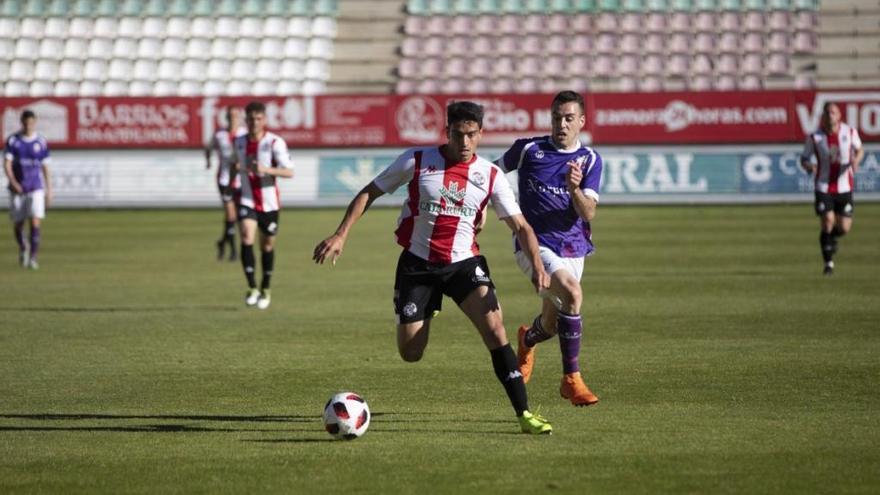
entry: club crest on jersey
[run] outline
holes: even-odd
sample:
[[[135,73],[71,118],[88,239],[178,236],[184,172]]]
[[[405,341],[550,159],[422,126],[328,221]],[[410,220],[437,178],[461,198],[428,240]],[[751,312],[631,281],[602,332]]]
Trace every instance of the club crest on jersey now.
[[[41,145],[38,143],[34,143],[33,148],[33,149],[35,153],[39,153],[41,150]]]
[[[536,160],[537,159],[539,160],[543,158],[544,158],[545,155],[543,150],[539,149],[535,152],[534,156]]]
[[[484,176],[481,172],[477,171],[478,172],[473,172],[471,176],[471,180],[474,184],[478,186],[482,186],[485,182],[486,180]]]
[[[459,190],[459,186],[458,182],[451,182],[448,188],[442,185],[439,191],[441,196],[447,200],[453,203],[457,203],[463,200],[466,194],[466,190],[464,189]]]

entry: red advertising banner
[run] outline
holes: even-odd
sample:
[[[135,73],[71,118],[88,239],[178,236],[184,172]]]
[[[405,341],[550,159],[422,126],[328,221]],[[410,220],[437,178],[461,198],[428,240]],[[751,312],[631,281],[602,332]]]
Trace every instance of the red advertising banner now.
[[[845,121],[858,128],[865,141],[880,141],[880,90],[853,91],[781,91],[669,93],[587,93],[587,125],[584,131],[596,145],[782,143],[803,141],[804,135],[817,127],[823,104],[832,100],[840,105]],[[483,145],[506,146],[518,138],[547,134],[550,128],[550,104],[553,94],[512,95],[338,95],[258,97],[266,105],[269,128],[295,148],[400,147],[444,142],[445,108],[452,100],[469,99],[485,106]],[[38,115],[38,128],[56,148],[202,148],[217,127],[225,125],[225,108],[230,105],[245,106],[253,97],[179,97],[173,98],[48,97],[42,98],[0,98],[3,136],[18,130],[20,112],[28,107]]]
[[[764,92],[708,92],[682,93],[592,94],[588,107],[588,118],[594,142],[604,144],[704,144],[727,143],[780,143],[792,140],[792,93],[788,91]]]
[[[841,111],[843,121],[857,129],[863,141],[880,141],[880,89],[870,89],[866,90],[854,90],[838,91],[830,90],[793,92],[795,120],[795,140],[803,140],[806,134],[813,132],[818,128],[823,106],[827,103],[836,103]]]

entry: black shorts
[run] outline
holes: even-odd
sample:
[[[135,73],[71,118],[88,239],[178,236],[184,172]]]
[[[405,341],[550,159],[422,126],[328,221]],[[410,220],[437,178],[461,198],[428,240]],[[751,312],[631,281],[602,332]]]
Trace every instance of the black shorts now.
[[[221,199],[221,201],[225,203],[233,201],[237,203],[240,197],[241,189],[230,186],[224,186],[218,184],[218,188]]]
[[[815,192],[815,211],[818,216],[822,216],[826,213],[832,211],[836,214],[845,217],[852,217],[854,210],[853,192],[834,194]]]
[[[268,212],[258,212],[252,208],[245,206],[240,206],[238,218],[240,222],[245,219],[249,219],[256,220],[260,231],[265,235],[272,236],[276,236],[279,226],[280,210]]]
[[[433,316],[434,312],[441,309],[442,298],[444,294],[451,297],[459,306],[473,290],[481,286],[487,286],[494,289],[486,259],[482,256],[477,256],[451,264],[442,264],[430,263],[404,249],[399,258],[395,278],[394,304],[395,312],[398,317],[398,323],[408,323],[424,320]]]

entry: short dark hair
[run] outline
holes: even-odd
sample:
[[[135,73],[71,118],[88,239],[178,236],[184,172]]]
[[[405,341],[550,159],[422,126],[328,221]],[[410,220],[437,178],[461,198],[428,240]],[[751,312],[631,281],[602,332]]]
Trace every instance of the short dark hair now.
[[[20,120],[23,124],[25,120],[32,118],[36,119],[36,115],[32,110],[28,109],[25,109],[21,114]]]
[[[574,91],[566,90],[558,93],[554,98],[551,104],[551,110],[570,102],[577,102],[582,113],[584,113],[585,107],[582,95]]]
[[[479,128],[482,128],[483,122],[484,110],[482,106],[470,101],[454,101],[447,106],[447,125],[449,126],[461,122],[472,121],[477,123]]]
[[[248,114],[255,113],[259,113],[266,114],[266,108],[265,104],[259,101],[250,101],[245,108],[245,113]]]

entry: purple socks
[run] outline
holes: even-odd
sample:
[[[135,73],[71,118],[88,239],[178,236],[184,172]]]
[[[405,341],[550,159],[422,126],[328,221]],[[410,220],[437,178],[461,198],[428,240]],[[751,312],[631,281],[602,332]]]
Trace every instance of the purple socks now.
[[[557,332],[562,356],[563,372],[566,374],[574,373],[579,371],[579,365],[578,361],[581,339],[582,327],[582,323],[580,315],[570,315],[560,312],[557,319]]]

